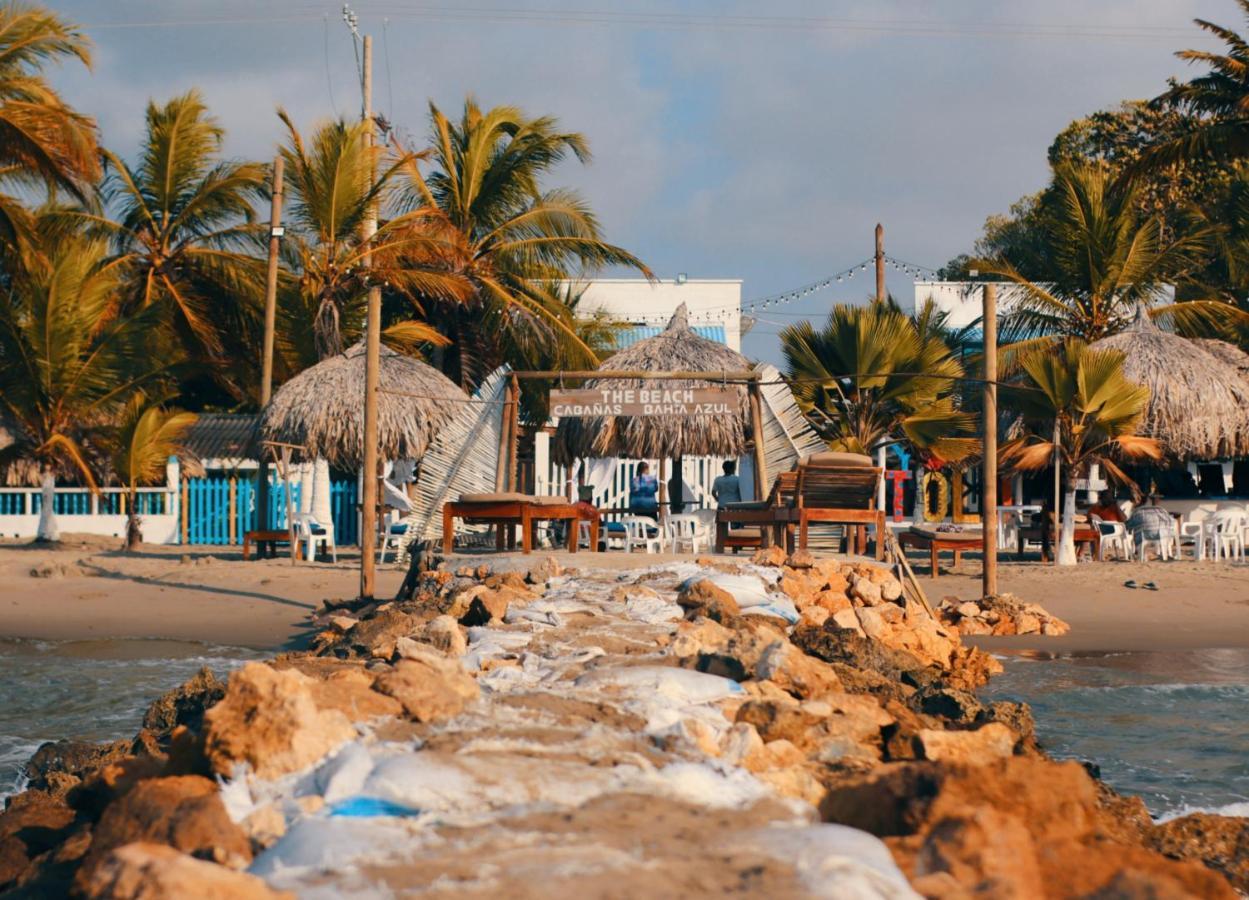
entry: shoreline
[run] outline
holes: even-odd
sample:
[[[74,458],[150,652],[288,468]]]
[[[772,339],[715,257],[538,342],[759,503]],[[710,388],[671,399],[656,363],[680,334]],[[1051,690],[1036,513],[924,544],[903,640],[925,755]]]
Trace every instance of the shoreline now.
[[[338,563],[292,564],[286,559],[243,562],[237,547],[149,547],[135,554],[118,553],[115,540],[69,537],[55,548],[8,541],[0,543],[0,579],[7,587],[0,603],[0,639],[71,641],[112,640],[175,640],[271,651],[302,649],[313,634],[310,618],[324,600],[354,596],[358,589],[357,554],[341,551]],[[1072,626],[1069,634],[1061,636],[968,637],[967,642],[993,652],[1031,651],[1054,654],[1171,651],[1249,648],[1249,566],[1185,562],[1097,563],[1062,569],[1033,562],[1004,562],[999,569],[1000,589],[1040,605]],[[450,560],[452,565],[489,563],[498,570],[527,567],[538,557],[552,555],[564,566],[613,570],[644,567],[690,556],[544,553],[527,557],[519,553],[458,555]],[[935,580],[913,559],[921,585],[933,604],[948,596],[969,599],[980,596],[979,560],[974,557]],[[377,569],[377,596],[391,598],[402,582],[403,571],[388,565]],[[1124,588],[1127,579],[1158,582],[1160,591]],[[746,562],[748,555],[724,555],[724,561]]]

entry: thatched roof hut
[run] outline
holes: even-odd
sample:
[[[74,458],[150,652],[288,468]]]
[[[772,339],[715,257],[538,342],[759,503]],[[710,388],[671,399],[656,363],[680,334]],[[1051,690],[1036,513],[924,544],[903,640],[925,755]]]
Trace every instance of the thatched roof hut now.
[[[1180,460],[1218,459],[1249,454],[1249,386],[1234,368],[1206,349],[1200,343],[1160,329],[1141,306],[1130,329],[1093,343],[1096,348],[1114,348],[1124,353],[1124,371],[1131,380],[1148,387],[1152,391],[1140,433],[1159,439],[1167,456]]]
[[[1209,353],[1237,370],[1244,381],[1249,385],[1249,354],[1232,344],[1224,341],[1212,339],[1197,339],[1196,343]]]
[[[745,387],[737,386],[741,399],[738,415],[721,417],[684,417],[658,416],[570,418],[560,420],[552,451],[558,463],[567,464],[578,457],[671,458],[689,455],[738,456],[744,452],[749,418]],[[611,356],[600,368],[604,370],[626,370],[723,373],[749,371],[749,360],[726,346],[696,334],[689,326],[687,308],[681,303],[663,332],[634,344]],[[585,386],[593,388],[704,388],[715,383],[700,380],[654,382],[638,379],[593,379]]]
[[[304,446],[307,458],[322,457],[337,467],[356,468],[361,464],[363,450],[365,347],[360,341],[341,354],[319,362],[282,385],[261,415],[259,438]],[[434,435],[461,408],[468,397],[459,387],[431,366],[382,346],[380,355],[378,412],[379,456],[384,459],[420,459]]]

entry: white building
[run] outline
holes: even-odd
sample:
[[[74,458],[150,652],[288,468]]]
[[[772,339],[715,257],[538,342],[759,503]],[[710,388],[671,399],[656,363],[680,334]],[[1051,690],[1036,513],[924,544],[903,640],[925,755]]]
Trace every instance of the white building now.
[[[986,282],[952,281],[915,281],[914,286],[914,308],[917,312],[930,297],[939,309],[950,314],[948,325],[952,328],[963,328],[975,322],[981,317],[983,306],[983,297],[981,289]],[[1022,295],[1023,289],[1013,282],[995,282],[997,289],[996,304],[1000,317],[1012,311]],[[1166,303],[1173,302],[1175,294],[1174,286],[1162,286],[1160,290],[1161,296],[1159,302]]]
[[[688,279],[680,275],[676,278],[651,282],[644,279],[602,279],[568,285],[575,291],[581,291],[579,310],[586,312],[602,310],[637,327],[621,336],[620,345],[623,347],[661,331],[679,304],[686,303],[692,329],[704,336],[722,343],[739,352],[741,348],[741,279]]]

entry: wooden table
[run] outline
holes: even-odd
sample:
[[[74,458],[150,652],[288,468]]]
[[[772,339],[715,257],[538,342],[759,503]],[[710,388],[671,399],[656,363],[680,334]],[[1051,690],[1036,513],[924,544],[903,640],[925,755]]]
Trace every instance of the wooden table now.
[[[930,555],[931,574],[935,580],[939,575],[939,552],[946,550],[953,551],[953,566],[958,566],[961,561],[961,553],[967,550],[983,550],[983,537],[980,533],[954,532],[923,534],[908,530],[900,532],[898,536],[899,546],[904,549],[908,546],[914,546],[921,549],[928,548]]]
[[[250,550],[253,543],[257,545],[258,551],[258,558],[265,558],[267,549],[269,558],[276,558],[276,544],[293,541],[289,530],[253,530],[244,532],[242,555],[245,561],[250,558]],[[297,559],[301,557],[300,543],[295,539],[295,555]]]
[[[496,525],[496,550],[515,549],[515,531],[518,525],[521,529],[523,554],[531,554],[534,542],[533,526],[537,521],[558,520],[569,521],[568,551],[576,553],[578,548],[580,512],[573,503],[543,504],[520,500],[499,500],[501,501],[448,502],[443,505],[443,551],[446,556],[452,554],[454,543],[454,519],[460,518],[470,522]],[[598,523],[591,521],[592,548],[597,546]]]

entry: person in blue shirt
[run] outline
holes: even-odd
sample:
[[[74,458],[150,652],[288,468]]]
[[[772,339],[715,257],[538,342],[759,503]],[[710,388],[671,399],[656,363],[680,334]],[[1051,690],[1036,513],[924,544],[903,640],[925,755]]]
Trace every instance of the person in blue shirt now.
[[[637,515],[643,515],[657,518],[658,512],[657,494],[658,490],[658,482],[655,476],[650,474],[648,463],[643,462],[638,466],[635,476],[631,481],[629,503],[631,512]]]

